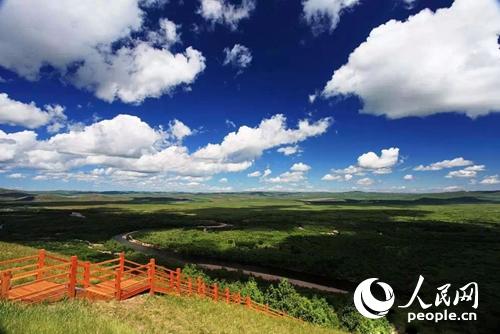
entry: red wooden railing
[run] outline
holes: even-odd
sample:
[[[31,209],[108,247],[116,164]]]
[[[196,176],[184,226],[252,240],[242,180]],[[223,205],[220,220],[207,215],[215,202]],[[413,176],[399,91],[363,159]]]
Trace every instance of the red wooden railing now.
[[[142,264],[126,259],[124,253],[120,253],[118,257],[97,263],[91,263],[87,261],[78,261],[77,257],[73,256],[68,259],[51,255],[42,249],[37,255],[8,260],[0,262],[0,299],[18,300],[30,303],[45,301],[55,301],[65,297],[109,300],[113,299],[124,300],[145,292],[167,294],[174,294],[182,296],[197,296],[203,298],[209,298],[216,302],[243,305],[247,308],[271,316],[292,318],[285,313],[254,301],[249,296],[243,297],[240,292],[231,291],[227,288],[221,290],[217,284],[208,285],[201,277],[194,279],[183,274],[180,268],[173,270],[156,264],[155,259],[151,259],[148,264]]]

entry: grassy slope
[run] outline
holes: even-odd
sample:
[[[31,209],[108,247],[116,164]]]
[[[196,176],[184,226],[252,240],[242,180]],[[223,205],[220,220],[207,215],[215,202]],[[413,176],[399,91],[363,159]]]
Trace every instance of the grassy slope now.
[[[500,192],[477,192],[475,193],[426,194],[425,197],[447,198],[473,196],[497,203],[479,204],[475,203],[427,205],[420,203],[366,203],[331,205],[307,205],[296,199],[314,198],[401,199],[420,198],[425,195],[351,193],[339,194],[297,194],[293,195],[267,194],[255,196],[248,194],[173,194],[167,196],[191,198],[191,202],[140,202],[129,200],[139,194],[104,195],[90,194],[85,195],[45,193],[32,202],[0,202],[0,222],[4,227],[0,234],[0,239],[41,247],[66,254],[78,254],[79,258],[93,260],[103,259],[108,256],[98,250],[117,251],[117,246],[108,240],[115,234],[142,228],[183,228],[212,221],[232,223],[240,233],[240,238],[247,242],[261,235],[258,231],[274,231],[273,238],[266,237],[264,243],[282,250],[271,254],[291,260],[286,262],[279,258],[274,262],[287,267],[293,262],[323,270],[325,274],[333,278],[345,278],[353,282],[369,277],[378,277],[388,282],[401,293],[410,293],[419,274],[425,275],[425,296],[433,298],[437,286],[449,282],[462,285],[470,281],[479,281],[481,293],[480,322],[469,323],[472,327],[495,326],[499,319],[498,306],[500,283],[494,274],[500,249]],[[274,258],[264,256],[266,250],[259,246],[258,239],[256,248],[232,249],[249,261],[252,251],[266,262]],[[339,236],[332,237],[324,235],[308,236],[309,232],[318,232],[335,228],[341,232]],[[88,217],[84,220],[69,217],[70,211],[78,211]],[[219,248],[208,239],[206,250]],[[298,223],[306,227],[305,231],[298,231]],[[318,248],[311,257],[307,255],[314,247]],[[88,246],[87,240],[97,246]],[[224,249],[224,258],[230,254]],[[180,243],[189,239],[187,234]],[[323,259],[317,255],[324,252]]]
[[[247,310],[243,307],[213,302],[209,300],[201,300],[197,298],[184,298],[173,296],[142,296],[123,302],[99,302],[91,304],[83,301],[65,301],[49,305],[40,305],[28,306],[16,303],[0,302],[0,333],[5,334],[37,333],[41,334],[102,333],[208,333],[328,333],[334,334],[342,332],[331,330],[292,320],[276,319]],[[34,254],[36,250],[32,248],[4,242],[0,242],[0,261],[7,259]]]
[[[196,298],[185,298],[173,296],[160,296],[150,297],[146,295],[121,302],[101,302],[91,303],[80,301],[65,301],[49,305],[39,305],[29,306],[12,303],[0,303],[0,333],[10,334],[35,333],[41,334],[104,333],[118,333],[122,334],[137,333],[187,333],[283,333],[298,334],[302,333],[339,334],[343,332],[331,330],[292,320],[276,319],[250,311],[245,310],[243,306],[232,306]]]

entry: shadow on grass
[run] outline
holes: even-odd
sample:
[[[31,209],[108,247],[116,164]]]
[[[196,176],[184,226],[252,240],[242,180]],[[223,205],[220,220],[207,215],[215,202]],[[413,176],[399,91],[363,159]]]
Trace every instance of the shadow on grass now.
[[[246,207],[174,208],[190,215],[167,211],[138,212],[116,207],[103,207],[81,208],[85,202],[74,201],[65,209],[61,209],[61,202],[39,203],[35,205],[4,203],[0,206],[3,211],[0,217],[0,240],[43,247],[69,255],[76,253],[84,258],[93,260],[108,256],[90,249],[88,243],[106,243],[117,234],[143,229],[193,228],[208,220],[233,224],[233,229],[251,237],[252,232],[265,230],[290,232],[317,227],[340,231],[338,235],[313,235],[292,233],[273,247],[263,248],[249,240],[237,244],[235,248],[225,251],[215,251],[217,243],[208,241],[191,249],[196,256],[289,270],[321,276],[328,280],[350,282],[351,288],[368,277],[377,277],[393,286],[398,294],[404,296],[412,292],[419,274],[425,276],[424,296],[434,296],[436,287],[449,283],[460,285],[473,281],[479,283],[481,294],[481,309],[488,313],[481,320],[491,328],[499,317],[498,310],[500,283],[498,279],[498,255],[500,251],[500,228],[494,225],[485,227],[478,219],[477,223],[458,224],[439,221],[424,221],[430,211],[413,207],[405,208],[370,207],[353,203],[357,208],[326,206],[299,207],[299,205],[250,205]],[[78,206],[77,211],[87,218],[70,217],[72,206]],[[97,201],[90,205],[105,205]]]

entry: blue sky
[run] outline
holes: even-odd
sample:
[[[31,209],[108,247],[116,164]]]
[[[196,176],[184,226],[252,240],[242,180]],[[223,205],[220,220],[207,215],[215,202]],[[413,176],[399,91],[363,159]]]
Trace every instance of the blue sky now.
[[[415,1],[401,0],[367,1],[350,0],[258,1],[198,0],[194,1],[128,0],[99,1],[14,1],[0,0],[0,187],[31,189],[209,191],[272,190],[385,191],[406,191],[493,190],[500,186],[500,113],[500,3],[496,0]]]

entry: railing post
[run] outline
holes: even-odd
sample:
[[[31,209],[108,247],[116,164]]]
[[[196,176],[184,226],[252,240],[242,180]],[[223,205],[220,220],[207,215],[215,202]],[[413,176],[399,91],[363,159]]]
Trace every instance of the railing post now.
[[[197,277],[197,283],[196,281],[197,290],[197,294],[200,295],[201,295],[201,278],[199,277]]]
[[[174,272],[172,271],[170,271],[169,276],[169,281],[170,289],[172,289],[173,291],[174,285]]]
[[[37,280],[39,280],[43,278],[43,268],[45,265],[46,252],[45,249],[40,249],[38,255],[37,270],[38,268],[37,277],[36,275]]]
[[[216,283],[214,283],[213,286],[213,297],[214,301],[216,301],[217,303],[218,299],[218,287]]]
[[[119,268],[122,273],[123,273],[124,269],[125,261],[125,254],[124,252],[120,252],[119,257]]]
[[[192,294],[192,281],[191,277],[188,277],[188,295],[191,296]]]
[[[90,286],[90,263],[89,261],[85,261],[83,265],[83,287],[85,291],[85,296],[89,296],[87,295],[89,294],[87,290]]]
[[[266,302],[265,307],[266,313],[269,313],[269,304],[267,303]]]
[[[176,285],[177,291],[180,295],[181,291],[181,270],[182,269],[178,268],[176,270]]]
[[[236,295],[236,300],[237,304],[241,304],[241,295],[239,291]]]
[[[83,278],[83,286],[84,288],[88,288],[90,285],[90,263],[89,261],[85,261],[83,265],[84,269]]]
[[[226,287],[225,290],[225,295],[226,303],[229,304],[230,302],[230,292],[228,287]]]
[[[122,273],[120,269],[118,267],[115,271],[115,299],[117,300],[121,300],[121,285]]]
[[[78,261],[77,256],[72,256],[70,259],[69,277],[68,290],[68,297],[70,298],[74,298],[76,293],[76,281],[77,271]]]
[[[7,272],[2,272],[1,279],[2,280],[1,283],[0,298],[4,299],[8,299],[8,296],[10,287],[11,279],[12,275],[10,271],[5,271]]]
[[[149,264],[149,272],[148,270],[149,278],[149,282],[150,288],[149,293],[150,295],[154,295],[155,291],[155,268],[156,270],[155,259],[153,258],[151,258]]]
[[[246,299],[246,305],[249,309],[251,306],[251,300],[249,296],[247,296]]]

